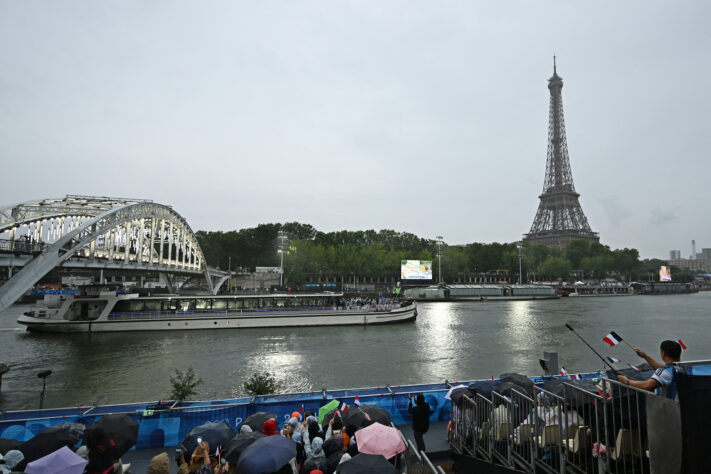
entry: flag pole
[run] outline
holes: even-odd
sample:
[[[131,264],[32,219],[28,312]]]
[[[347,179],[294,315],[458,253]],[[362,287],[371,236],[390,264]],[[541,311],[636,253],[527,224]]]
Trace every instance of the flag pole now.
[[[618,375],[617,369],[614,367],[601,355],[581,336],[576,332],[570,324],[566,323],[565,326],[572,332],[599,357],[604,364],[610,368],[615,375]]]

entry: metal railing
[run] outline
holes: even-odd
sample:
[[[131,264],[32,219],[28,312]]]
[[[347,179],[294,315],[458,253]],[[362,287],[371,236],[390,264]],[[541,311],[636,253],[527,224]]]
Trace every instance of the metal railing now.
[[[508,397],[494,392],[490,400],[480,394],[471,397],[464,395],[458,403],[452,402],[452,419],[449,433],[450,445],[455,452],[524,472],[581,473],[613,472],[618,473],[650,473],[646,414],[647,398],[658,396],[653,393],[606,379],[601,379],[596,387],[578,385],[573,381],[562,381],[555,393],[535,386],[532,395],[513,389]]]
[[[406,466],[406,472],[409,474],[445,474],[445,471],[439,466],[435,466],[429,459],[424,451],[418,451],[416,447],[412,441],[407,439],[403,435],[403,440],[407,448],[404,455]]]
[[[0,252],[23,254],[30,254],[42,252],[47,247],[47,243],[38,242],[34,242],[26,240],[16,240],[0,239]]]

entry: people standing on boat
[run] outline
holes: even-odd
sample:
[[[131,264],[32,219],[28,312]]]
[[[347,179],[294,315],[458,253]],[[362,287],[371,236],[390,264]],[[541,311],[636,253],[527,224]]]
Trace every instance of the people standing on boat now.
[[[408,412],[413,416],[412,427],[418,451],[425,451],[426,449],[423,436],[429,429],[429,419],[431,414],[430,405],[425,400],[425,396],[421,393],[416,395],[416,403],[414,408],[412,402],[412,395],[409,394]]]
[[[652,368],[656,369],[654,374],[647,381],[636,381],[622,375],[618,375],[618,380],[624,384],[634,387],[650,391],[654,391],[659,395],[678,401],[677,384],[672,363],[680,361],[682,349],[678,342],[669,340],[664,340],[660,346],[660,356],[663,362],[659,362],[650,356],[644,351],[638,348],[634,349],[638,356],[644,359]]]
[[[311,440],[309,437],[309,433],[308,431],[303,434],[304,447],[306,454],[306,461],[302,464],[301,472],[309,473],[312,470],[318,469],[323,461],[325,460],[325,455],[323,449],[323,439],[317,436]]]

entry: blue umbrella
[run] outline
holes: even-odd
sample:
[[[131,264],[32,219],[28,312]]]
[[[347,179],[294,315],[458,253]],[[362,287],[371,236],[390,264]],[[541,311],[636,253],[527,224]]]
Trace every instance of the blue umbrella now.
[[[239,458],[237,469],[241,474],[261,474],[276,472],[296,456],[296,443],[291,439],[277,435],[261,438],[253,443],[243,451]]]

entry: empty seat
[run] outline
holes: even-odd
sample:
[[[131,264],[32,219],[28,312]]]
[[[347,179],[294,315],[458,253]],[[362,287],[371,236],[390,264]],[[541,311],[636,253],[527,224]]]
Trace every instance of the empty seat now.
[[[515,434],[514,438],[515,444],[520,445],[532,441],[533,437],[533,432],[534,426],[531,424],[521,424],[518,429],[518,433]]]
[[[542,435],[537,437],[538,445],[540,447],[555,445],[560,442],[560,426],[557,424],[553,424],[551,425],[547,425],[544,427]]]
[[[495,438],[496,441],[506,441],[512,433],[512,427],[510,423],[506,422],[499,423]]]

